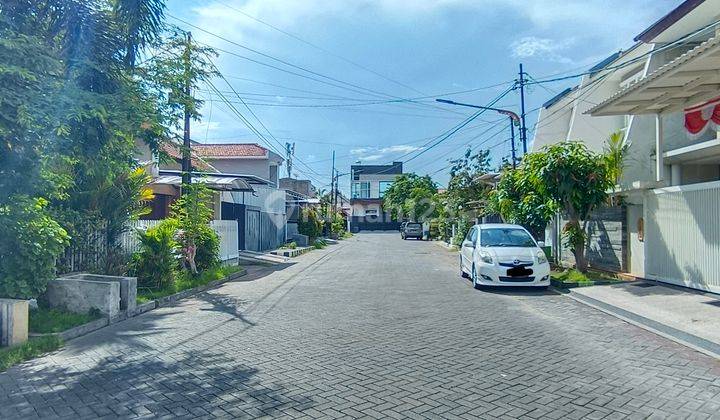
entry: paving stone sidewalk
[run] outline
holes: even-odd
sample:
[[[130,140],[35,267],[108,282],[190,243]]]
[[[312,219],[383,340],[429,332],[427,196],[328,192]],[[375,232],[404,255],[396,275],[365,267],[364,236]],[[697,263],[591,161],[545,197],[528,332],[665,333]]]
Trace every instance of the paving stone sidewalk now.
[[[61,352],[17,366],[0,375],[0,418],[115,418],[146,417],[189,418],[251,418],[258,417],[387,418],[720,418],[720,362],[558,294],[527,291],[476,291],[458,275],[456,256],[424,241],[402,241],[397,234],[361,234],[348,241],[299,257],[293,266],[275,266],[270,273],[251,272],[249,276],[174,306],[160,309],[70,342]]]

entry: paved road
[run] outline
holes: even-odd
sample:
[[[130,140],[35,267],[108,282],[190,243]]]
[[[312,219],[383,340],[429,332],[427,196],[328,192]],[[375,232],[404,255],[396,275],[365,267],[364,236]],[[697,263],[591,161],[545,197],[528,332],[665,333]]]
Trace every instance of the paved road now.
[[[163,308],[72,341],[60,352],[25,364],[0,375],[0,418],[31,417],[232,417],[273,417],[518,418],[720,417],[720,362],[566,298],[552,293],[475,291],[466,280],[458,278],[456,256],[428,242],[401,241],[396,234],[361,234],[346,242],[300,257],[294,265],[269,272],[259,272],[174,307]]]

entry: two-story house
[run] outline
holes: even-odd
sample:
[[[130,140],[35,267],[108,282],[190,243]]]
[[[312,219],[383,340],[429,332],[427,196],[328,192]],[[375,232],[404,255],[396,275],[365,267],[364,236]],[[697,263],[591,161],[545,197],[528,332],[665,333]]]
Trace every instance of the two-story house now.
[[[351,215],[351,229],[363,229],[384,230],[397,229],[396,222],[392,221],[389,213],[383,211],[382,203],[384,194],[399,175],[403,174],[403,162],[394,162],[388,165],[352,165],[350,173],[351,177],[351,195],[350,199]]]
[[[195,182],[204,182],[214,191],[215,220],[238,220],[238,249],[256,251],[271,249],[280,245],[286,240],[286,198],[285,191],[279,188],[279,168],[283,162],[283,157],[255,143],[200,144],[194,141],[191,145],[191,160]],[[155,193],[151,213],[147,218],[160,219],[168,216],[171,203],[179,196],[181,179],[180,164],[182,156],[180,144],[167,142],[162,147],[167,158],[155,163],[154,178],[150,185]],[[141,162],[154,161],[148,150],[139,147],[138,158]]]
[[[720,0],[687,0],[635,37],[635,46],[609,60],[584,77],[580,84],[548,102],[540,115],[535,136],[536,147],[560,140],[581,140],[597,151],[601,148],[605,137],[612,131],[620,130],[628,149],[623,176],[619,183],[620,218],[616,224],[623,235],[617,243],[607,245],[607,237],[595,237],[599,240],[590,249],[607,255],[623,253],[628,271],[634,275],[720,293],[720,225],[717,218],[720,213],[720,40]],[[611,235],[604,220],[596,225]]]

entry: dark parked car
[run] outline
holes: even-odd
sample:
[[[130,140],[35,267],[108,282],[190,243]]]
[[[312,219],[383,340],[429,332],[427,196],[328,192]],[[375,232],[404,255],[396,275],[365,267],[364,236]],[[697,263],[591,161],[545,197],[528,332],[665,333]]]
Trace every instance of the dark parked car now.
[[[401,237],[405,240],[409,238],[414,238],[422,240],[423,238],[423,228],[421,223],[407,222],[403,227],[401,231]]]

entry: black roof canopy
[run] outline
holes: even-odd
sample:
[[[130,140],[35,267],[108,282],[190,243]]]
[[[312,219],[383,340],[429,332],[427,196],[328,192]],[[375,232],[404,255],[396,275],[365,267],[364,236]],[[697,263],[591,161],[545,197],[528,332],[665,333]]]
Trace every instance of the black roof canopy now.
[[[375,174],[401,174],[404,172],[402,170],[403,162],[394,162],[389,165],[351,165],[351,171],[355,174],[364,174],[368,175]]]

